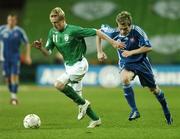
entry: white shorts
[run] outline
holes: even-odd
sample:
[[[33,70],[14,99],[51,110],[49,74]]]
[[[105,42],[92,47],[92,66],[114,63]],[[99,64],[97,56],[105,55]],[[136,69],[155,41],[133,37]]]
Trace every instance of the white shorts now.
[[[82,80],[85,74],[88,70],[88,63],[85,57],[83,57],[82,60],[77,62],[71,66],[67,65],[65,65],[65,68],[66,72],[62,74],[62,75],[57,78],[57,82],[58,81],[64,84],[68,84],[68,85],[72,86],[75,91],[81,91],[82,89]]]

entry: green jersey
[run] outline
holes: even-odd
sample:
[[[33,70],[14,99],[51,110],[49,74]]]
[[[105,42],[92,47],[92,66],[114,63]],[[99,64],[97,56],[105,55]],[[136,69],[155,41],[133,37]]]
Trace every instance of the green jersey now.
[[[49,32],[48,39],[45,47],[47,50],[51,50],[52,51],[55,46],[60,53],[61,53],[64,59],[65,64],[68,65],[72,65],[78,61],[82,59],[86,52],[86,46],[85,42],[84,37],[95,36],[96,34],[96,30],[92,28],[83,28],[78,26],[70,25],[69,24],[65,26],[64,30],[60,31],[58,31],[54,28],[52,28]]]

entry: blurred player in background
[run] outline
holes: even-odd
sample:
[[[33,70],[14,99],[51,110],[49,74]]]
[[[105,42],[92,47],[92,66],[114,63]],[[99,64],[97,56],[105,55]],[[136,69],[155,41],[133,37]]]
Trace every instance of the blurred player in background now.
[[[17,15],[11,14],[10,13],[7,17],[7,24],[5,25],[0,26],[0,31],[1,45],[3,45],[3,55],[4,59],[3,66],[3,73],[5,77],[6,82],[8,86],[9,91],[11,94],[11,104],[15,105],[18,104],[17,94],[18,90],[19,79],[20,69],[20,46],[22,42],[25,44],[26,48],[26,59],[25,59],[27,64],[31,64],[30,49],[30,45],[29,45],[27,36],[25,32],[21,27],[17,26]]]
[[[92,120],[89,125],[88,128],[93,128],[101,124],[101,120],[90,107],[90,103],[89,101],[82,98],[82,79],[86,73],[88,69],[88,63],[85,57],[84,56],[86,52],[86,46],[85,42],[84,37],[93,36],[97,35],[106,39],[113,45],[116,47],[122,46],[117,42],[115,41],[96,29],[90,28],[84,28],[77,26],[71,25],[66,23],[64,11],[60,8],[59,7],[52,9],[52,10],[50,14],[50,20],[53,26],[53,27],[49,32],[49,34],[47,42],[44,49],[44,47],[42,47],[42,40],[40,40],[34,41],[33,46],[40,50],[40,51],[46,55],[50,55],[55,47],[62,54],[64,61],[65,68],[66,72],[57,78],[57,79],[54,84],[54,85],[58,90],[62,92],[68,97],[72,99],[80,108],[80,110],[78,116],[78,120],[80,120],[87,114]]]
[[[2,74],[3,68],[2,70],[3,66],[3,62],[4,60],[3,53],[3,45],[1,39],[0,40],[0,85],[1,85],[3,78]],[[1,36],[0,35],[0,37],[1,37]]]
[[[152,47],[146,34],[141,28],[135,25],[132,25],[132,18],[130,13],[126,11],[123,11],[117,15],[116,20],[118,27],[117,29],[112,28],[106,25],[102,25],[101,30],[102,31],[115,40],[122,42],[126,45],[124,49],[117,49],[119,60],[120,75],[123,87],[124,95],[131,109],[131,114],[130,112],[129,119],[130,121],[136,119],[140,117],[140,114],[136,106],[134,95],[134,92],[131,83],[131,81],[135,78],[136,74],[139,78],[140,82],[143,87],[147,86],[149,89],[155,96],[160,103],[162,107],[167,123],[168,124],[172,124],[172,119],[166,100],[163,92],[158,86],[155,81],[150,62],[149,61],[147,55],[148,52],[152,50]],[[100,61],[104,60],[104,56],[105,56],[104,52],[102,51],[101,40],[100,38],[97,38],[97,42],[98,58]]]

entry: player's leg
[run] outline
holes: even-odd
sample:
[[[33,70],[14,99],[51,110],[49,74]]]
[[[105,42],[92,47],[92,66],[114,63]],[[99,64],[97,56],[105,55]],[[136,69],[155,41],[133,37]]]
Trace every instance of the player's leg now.
[[[70,77],[70,81],[71,85],[76,92],[76,93],[78,92],[82,92],[82,78],[84,77],[84,73],[83,75],[71,75]],[[101,120],[100,119],[97,115],[92,109],[90,106],[91,105],[89,105],[86,111],[86,113],[92,120],[89,125],[88,128],[94,128],[94,127],[99,125],[101,124]],[[79,108],[78,120],[80,120],[85,116],[82,112],[82,105],[79,105],[80,110]]]
[[[170,124],[168,125],[172,124],[173,120],[169,109],[168,106],[166,99],[162,90],[157,86],[156,88],[149,88],[151,92],[153,92],[157,99],[161,105],[167,122],[167,124]]]
[[[72,87],[68,85],[68,83],[70,80],[69,75],[66,73],[64,73],[64,74],[60,76],[57,80],[54,85],[58,90],[62,92],[68,97],[74,101],[77,105],[81,105],[81,109],[80,116],[78,114],[78,118],[79,120],[82,119],[86,114],[86,110],[87,112],[88,107],[90,104],[90,102],[84,99],[77,94]]]
[[[4,62],[0,61],[0,85],[2,83],[3,79],[3,63]]]
[[[70,79],[68,74],[66,73],[62,74],[55,82],[54,85],[59,91],[63,92],[66,96],[70,98],[76,103],[79,105],[81,105],[85,104],[85,100],[80,97],[74,90],[69,84],[68,86],[68,83]]]
[[[16,94],[13,93],[12,82],[11,75],[12,67],[12,63],[8,61],[4,61],[3,64],[3,74],[5,78],[6,85],[8,86],[8,89],[11,95],[10,103],[16,105],[17,104],[15,100],[16,100]]]
[[[12,89],[11,82],[10,73],[11,69],[10,62],[4,61],[3,64],[3,74],[5,81],[5,82],[8,87],[9,92],[13,92],[11,91]]]
[[[18,104],[17,94],[18,92],[19,81],[20,67],[20,61],[12,61],[11,64],[10,76],[11,88],[11,103],[15,105]]]
[[[19,76],[20,75],[13,75],[15,74],[11,75],[10,81],[11,83],[11,104],[16,105],[18,104],[17,94],[18,92]]]
[[[70,80],[70,83],[67,84],[70,85],[75,91],[79,96],[83,98],[82,95],[82,81],[80,80],[81,81],[77,81],[71,82]],[[78,105],[78,117],[81,111],[81,105]]]
[[[140,115],[136,106],[135,100],[134,93],[133,89],[131,85],[131,80],[134,78],[135,74],[131,71],[129,71],[125,69],[123,69],[120,73],[121,80],[123,87],[124,95],[128,103],[131,108],[131,112],[129,116],[129,119],[130,121],[136,119],[140,117]]]

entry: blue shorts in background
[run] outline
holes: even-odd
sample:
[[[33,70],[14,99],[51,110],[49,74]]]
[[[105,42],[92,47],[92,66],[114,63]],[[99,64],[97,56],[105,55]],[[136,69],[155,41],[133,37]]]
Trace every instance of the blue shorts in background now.
[[[19,75],[20,73],[20,61],[4,61],[3,64],[3,73],[5,77],[9,77],[11,75]]]

